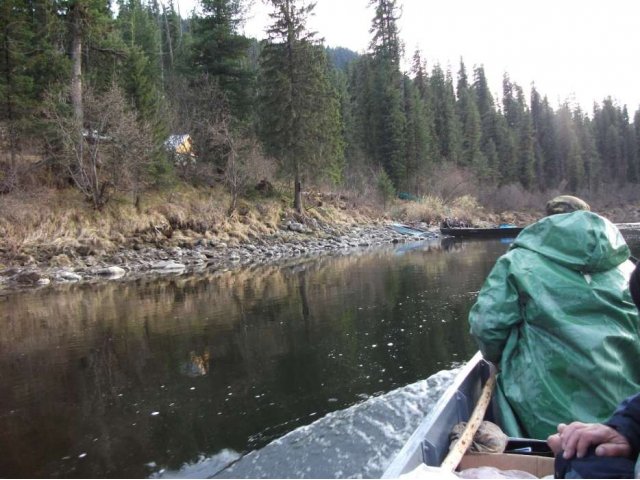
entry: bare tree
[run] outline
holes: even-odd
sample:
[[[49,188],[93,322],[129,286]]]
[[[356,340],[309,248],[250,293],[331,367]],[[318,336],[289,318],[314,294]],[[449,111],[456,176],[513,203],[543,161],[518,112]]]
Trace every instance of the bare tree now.
[[[226,157],[223,179],[232,196],[228,211],[229,216],[236,210],[238,197],[244,193],[250,181],[255,179],[254,170],[249,166],[256,163],[258,159],[262,157],[257,139],[243,131],[234,132],[230,126],[231,116],[226,112],[221,115],[219,121],[210,128],[212,141],[220,145]]]
[[[77,119],[61,113],[61,102],[49,102],[48,112],[53,121],[61,143],[61,159],[75,185],[92,203],[95,208],[99,210],[104,207],[115,191],[130,191],[138,204],[140,192],[144,189],[154,149],[153,138],[149,126],[137,121],[135,112],[126,101],[122,91],[115,83],[100,96],[87,87],[84,92],[84,123],[89,127],[82,131],[82,141],[77,140]]]

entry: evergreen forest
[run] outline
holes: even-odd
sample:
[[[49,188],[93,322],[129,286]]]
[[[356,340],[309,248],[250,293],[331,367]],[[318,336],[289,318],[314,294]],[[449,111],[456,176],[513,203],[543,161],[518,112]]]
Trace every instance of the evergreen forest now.
[[[500,95],[491,92],[483,65],[466,66],[462,58],[455,68],[429,63],[423,52],[405,53],[398,26],[400,7],[397,0],[370,0],[370,45],[366,54],[324,46],[319,34],[306,27],[314,5],[300,0],[268,0],[271,10],[269,26],[264,39],[247,38],[240,33],[248,8],[248,0],[200,0],[198,12],[178,12],[170,0],[2,0],[0,12],[0,194],[37,187],[77,188],[98,211],[118,194],[138,204],[146,193],[183,182],[197,186],[224,185],[233,199],[228,209],[235,210],[238,199],[263,179],[284,181],[291,189],[294,208],[303,210],[302,192],[313,185],[364,193],[373,189],[386,196],[426,196],[449,171],[463,172],[479,188],[490,190],[511,185],[529,193],[556,190],[580,195],[619,190],[640,183],[640,109],[633,112],[605,97],[588,113],[568,101],[556,107],[534,86],[524,88],[504,72]],[[167,139],[189,135],[190,147],[178,152]],[[404,55],[413,58],[408,72],[403,69]]]

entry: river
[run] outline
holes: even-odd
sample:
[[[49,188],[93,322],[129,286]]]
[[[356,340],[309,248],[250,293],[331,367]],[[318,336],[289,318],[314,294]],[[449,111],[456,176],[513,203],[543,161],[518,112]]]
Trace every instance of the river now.
[[[58,286],[0,296],[0,471],[3,477],[152,477],[256,476],[365,477],[378,475],[458,368],[477,349],[468,334],[467,313],[496,258],[508,248],[507,242],[434,240],[267,266],[205,274],[142,279],[137,281]],[[630,228],[622,230],[637,257],[640,253],[640,229]],[[220,471],[225,465],[239,460],[228,471]]]

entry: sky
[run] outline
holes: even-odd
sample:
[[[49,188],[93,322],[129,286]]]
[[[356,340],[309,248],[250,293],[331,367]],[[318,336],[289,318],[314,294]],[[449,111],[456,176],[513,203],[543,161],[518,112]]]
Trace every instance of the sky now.
[[[580,105],[588,114],[592,111],[594,102],[600,103],[610,95],[619,106],[627,105],[631,116],[640,106],[640,0],[396,0],[403,12],[399,21],[400,37],[404,43],[407,69],[414,50],[420,49],[429,69],[437,63],[457,74],[461,56],[470,78],[474,65],[483,65],[493,94],[499,99],[504,72],[508,73],[511,80],[521,86],[528,96],[533,83],[541,95],[546,95],[554,108],[565,101]],[[374,12],[368,0],[316,0],[315,16],[309,20],[309,27],[325,39],[325,46],[345,47],[361,53],[366,52],[371,38],[370,27]],[[254,0],[244,27],[245,35],[263,39],[270,9],[262,0]],[[198,0],[173,0],[178,2],[183,17],[194,7]]]

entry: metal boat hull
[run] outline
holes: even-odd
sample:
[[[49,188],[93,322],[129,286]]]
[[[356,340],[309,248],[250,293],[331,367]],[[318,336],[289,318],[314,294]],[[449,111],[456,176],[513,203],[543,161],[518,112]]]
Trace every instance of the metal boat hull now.
[[[384,472],[381,478],[395,478],[412,471],[422,464],[439,468],[449,451],[450,436],[453,426],[460,422],[468,421],[480,396],[484,385],[495,367],[482,358],[482,354],[478,351],[461,371],[433,408],[423,420]],[[525,455],[533,455],[552,456],[545,440],[510,438],[505,453],[517,453]],[[492,399],[485,414],[485,419],[499,424],[497,405]]]
[[[505,228],[440,228],[441,234],[455,237],[466,238],[515,238],[525,227],[507,227]]]

